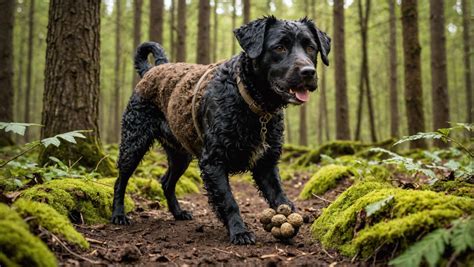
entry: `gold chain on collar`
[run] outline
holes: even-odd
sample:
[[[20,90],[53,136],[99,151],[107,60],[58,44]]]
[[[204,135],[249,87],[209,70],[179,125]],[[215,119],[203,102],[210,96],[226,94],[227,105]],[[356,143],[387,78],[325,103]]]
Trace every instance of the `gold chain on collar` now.
[[[263,149],[266,150],[269,146],[266,141],[267,127],[267,123],[271,120],[272,116],[272,113],[267,112],[262,109],[254,100],[250,95],[243,84],[241,80],[239,71],[237,71],[236,76],[236,81],[239,92],[242,97],[252,111],[258,115],[259,115],[259,120],[261,127],[260,131],[260,135],[262,142]]]

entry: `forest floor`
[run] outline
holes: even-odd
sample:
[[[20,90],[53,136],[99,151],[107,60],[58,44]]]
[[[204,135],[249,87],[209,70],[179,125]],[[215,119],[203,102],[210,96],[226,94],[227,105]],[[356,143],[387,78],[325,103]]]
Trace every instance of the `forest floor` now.
[[[125,264],[152,265],[160,264],[183,266],[210,265],[294,266],[307,265],[312,266],[337,264],[351,265],[350,259],[340,256],[337,252],[324,250],[320,244],[311,237],[310,230],[311,223],[303,224],[299,233],[290,243],[282,243],[273,238],[270,233],[264,231],[258,220],[258,214],[268,206],[260,196],[257,190],[250,182],[239,179],[232,179],[232,186],[234,195],[238,203],[243,217],[248,226],[256,235],[257,241],[256,245],[238,246],[230,244],[226,228],[218,220],[210,208],[205,195],[201,193],[195,193],[187,195],[180,200],[182,207],[193,212],[193,221],[175,221],[170,213],[164,207],[154,210],[146,210],[139,208],[129,214],[134,222],[129,226],[119,226],[110,224],[90,225],[76,225],[77,230],[84,235],[91,245],[89,251],[79,250],[74,252],[89,260],[84,261],[66,251],[55,251],[59,263],[66,265],[74,265],[91,263],[114,264],[120,263]],[[301,213],[309,217],[311,222],[320,214],[322,208],[329,204],[326,200],[318,199],[312,199],[305,201],[297,199],[300,190],[309,177],[301,175],[290,181],[285,181],[284,185],[287,194],[295,203]],[[136,200],[137,206],[148,205],[145,200]],[[331,199],[332,192],[324,196]],[[338,194],[334,191],[334,197]]]

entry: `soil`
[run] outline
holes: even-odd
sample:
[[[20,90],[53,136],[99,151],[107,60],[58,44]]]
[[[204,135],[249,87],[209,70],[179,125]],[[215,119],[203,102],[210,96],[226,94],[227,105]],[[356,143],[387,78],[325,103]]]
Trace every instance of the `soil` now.
[[[67,266],[104,264],[123,265],[127,264],[138,265],[167,265],[188,266],[209,265],[228,266],[302,266],[352,265],[351,260],[338,254],[334,251],[323,249],[319,243],[311,238],[310,230],[311,222],[321,213],[321,209],[329,204],[341,190],[333,190],[324,196],[306,201],[297,200],[297,197],[303,185],[308,180],[308,175],[296,175],[295,179],[283,183],[287,194],[295,203],[301,214],[309,218],[309,223],[304,224],[295,238],[289,242],[283,243],[273,238],[270,233],[264,231],[258,220],[258,214],[264,209],[268,207],[255,188],[251,183],[241,180],[232,180],[232,188],[244,219],[248,226],[256,235],[257,241],[256,245],[238,246],[230,244],[226,228],[219,222],[209,206],[205,194],[190,194],[179,200],[183,208],[192,211],[194,219],[190,221],[175,221],[169,212],[163,207],[159,209],[144,209],[140,208],[129,214],[134,223],[129,226],[119,226],[110,224],[98,225],[76,225],[77,229],[85,236],[91,245],[90,249],[86,251],[69,247],[69,252],[62,246],[54,245],[56,255],[60,263]],[[147,205],[138,203],[138,207]]]

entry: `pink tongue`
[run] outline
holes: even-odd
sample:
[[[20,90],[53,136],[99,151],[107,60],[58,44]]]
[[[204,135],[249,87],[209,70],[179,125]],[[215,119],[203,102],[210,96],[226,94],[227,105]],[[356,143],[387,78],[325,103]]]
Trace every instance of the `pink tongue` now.
[[[309,94],[308,90],[303,90],[305,91],[296,91],[295,94],[296,98],[301,101],[303,102],[307,102],[309,99]]]

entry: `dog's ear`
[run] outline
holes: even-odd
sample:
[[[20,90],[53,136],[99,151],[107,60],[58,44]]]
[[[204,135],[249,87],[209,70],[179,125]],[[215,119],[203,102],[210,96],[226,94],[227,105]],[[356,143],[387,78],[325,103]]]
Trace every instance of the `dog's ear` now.
[[[330,51],[331,38],[324,32],[323,32],[318,28],[316,26],[312,20],[305,18],[304,18],[300,20],[302,23],[306,24],[312,33],[318,46],[319,46],[319,51],[321,55],[321,59],[327,67],[329,64],[328,55]]]
[[[241,26],[233,31],[235,36],[239,43],[242,48],[249,57],[253,59],[257,58],[262,52],[266,27],[272,23],[276,22],[276,18],[273,16],[269,16],[271,17],[266,17],[252,21],[247,24]]]

